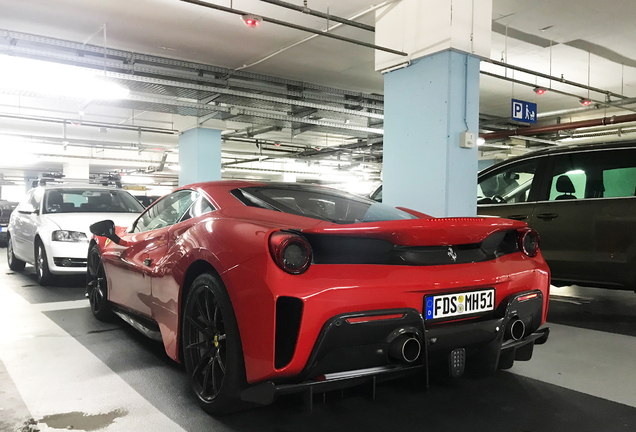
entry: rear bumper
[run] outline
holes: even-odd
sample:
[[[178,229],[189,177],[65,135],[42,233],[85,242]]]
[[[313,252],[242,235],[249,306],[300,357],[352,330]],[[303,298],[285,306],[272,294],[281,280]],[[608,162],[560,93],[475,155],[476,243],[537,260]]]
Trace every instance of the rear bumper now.
[[[426,371],[433,360],[448,359],[454,350],[464,350],[467,355],[466,366],[478,368],[485,372],[511,368],[515,360],[527,361],[531,359],[534,345],[545,343],[549,336],[549,328],[539,329],[543,312],[543,296],[539,290],[512,295],[491,318],[475,322],[427,325],[421,314],[415,309],[395,309],[337,315],[329,320],[324,326],[303,372],[291,381],[267,381],[244,390],[241,396],[243,400],[261,404],[268,404],[281,395],[306,391],[310,394],[345,388],[379,380],[392,379],[420,371]],[[391,346],[404,335],[418,339],[422,346],[419,357],[411,362],[395,359]],[[512,323],[524,323],[524,333],[515,335],[511,330]],[[528,294],[536,295],[527,301]]]
[[[267,381],[248,388],[242,391],[241,400],[267,406],[280,396],[304,392],[310,403],[314,394],[368,384],[372,384],[374,393],[376,383],[418,373],[426,373],[427,377],[431,357],[440,357],[441,353],[460,347],[465,348],[473,347],[473,356],[468,358],[468,363],[483,361],[484,357],[493,363],[489,365],[491,370],[511,368],[514,361],[526,361],[531,359],[534,346],[545,343],[549,336],[549,327],[541,328],[519,340],[509,340],[502,342],[505,337],[506,317],[477,323],[463,324],[444,331],[424,330],[425,340],[424,349],[418,361],[411,364],[396,364],[385,361],[383,366],[370,367],[338,373],[316,374],[334,366],[333,357],[326,367],[323,361],[316,360],[322,347],[334,345],[333,339],[330,343],[327,333],[323,334],[311,358],[316,362],[310,364],[303,377],[312,377],[293,383]],[[385,339],[378,339],[374,349],[379,356],[387,359]],[[345,350],[340,349],[340,360],[344,363],[352,361]],[[346,318],[336,316],[332,322],[343,322],[338,327],[346,327]],[[349,336],[356,332],[349,329],[339,333]],[[378,330],[367,326],[367,330],[357,333],[362,334]],[[418,327],[403,326],[404,322],[397,329],[406,328],[416,329]],[[420,318],[421,329],[425,329],[425,322]],[[361,347],[351,347],[352,353]],[[444,342],[436,346],[440,337]],[[381,311],[383,314],[396,311]],[[412,311],[403,311],[408,315]],[[346,338],[339,338],[343,342]]]
[[[242,342],[248,383],[253,384],[270,380],[276,382],[297,377],[305,370],[324,325],[334,316],[361,311],[412,309],[422,314],[425,298],[429,295],[494,288],[496,292],[495,307],[506,306],[506,300],[517,293],[540,289],[545,303],[543,316],[535,320],[536,327],[545,321],[550,283],[549,269],[538,254],[533,259],[516,252],[491,261],[478,263],[423,267],[419,266],[347,265],[313,265],[302,275],[290,275],[277,268],[269,256],[259,257],[220,274],[234,306]],[[276,362],[279,345],[276,341],[277,329],[289,327],[284,314],[276,313],[280,298],[293,298],[302,304],[302,313],[291,314],[302,318],[297,322],[292,320],[298,334],[295,345],[291,346],[290,361]],[[427,330],[443,328],[432,323]]]

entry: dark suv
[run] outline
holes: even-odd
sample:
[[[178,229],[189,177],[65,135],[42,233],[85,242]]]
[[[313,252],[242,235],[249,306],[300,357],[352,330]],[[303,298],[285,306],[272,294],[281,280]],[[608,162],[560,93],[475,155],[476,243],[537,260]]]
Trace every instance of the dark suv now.
[[[18,203],[16,202],[11,202],[3,200],[0,200],[0,246],[6,246],[7,240],[7,228],[12,211],[15,209]]]
[[[540,234],[542,254],[550,267],[554,284],[572,284],[623,289],[636,289],[636,143],[616,143],[563,146],[537,151],[499,163],[480,172],[478,178],[478,214],[492,215],[525,221]]]

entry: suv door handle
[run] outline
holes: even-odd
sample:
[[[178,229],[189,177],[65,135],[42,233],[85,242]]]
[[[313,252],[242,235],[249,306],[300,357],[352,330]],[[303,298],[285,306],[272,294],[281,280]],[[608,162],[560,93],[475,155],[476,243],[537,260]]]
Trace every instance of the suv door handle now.
[[[552,213],[545,213],[543,214],[538,214],[537,217],[541,219],[549,220],[554,219],[558,217],[558,214]]]
[[[515,215],[508,215],[507,217],[508,219],[519,220],[524,220],[528,219],[528,215],[521,214],[517,214]]]

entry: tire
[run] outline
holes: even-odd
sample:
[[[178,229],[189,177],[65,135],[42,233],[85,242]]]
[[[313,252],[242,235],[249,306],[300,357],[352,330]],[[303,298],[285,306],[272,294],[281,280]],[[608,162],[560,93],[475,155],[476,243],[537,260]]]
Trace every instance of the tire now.
[[[51,285],[55,280],[55,275],[52,274],[49,269],[47,256],[45,248],[41,240],[37,240],[35,247],[35,266],[36,274],[38,281],[41,286]]]
[[[25,262],[21,260],[16,257],[13,251],[13,244],[10,235],[7,242],[7,260],[9,268],[13,271],[22,271],[25,267]]]
[[[87,272],[86,293],[89,300],[91,311],[98,320],[107,322],[112,320],[114,316],[110,302],[108,300],[108,295],[107,282],[99,248],[97,245],[93,245],[89,250],[87,262]]]
[[[185,366],[194,391],[202,408],[210,414],[220,414],[236,411],[250,406],[240,400],[240,392],[246,385],[244,360],[238,327],[230,299],[220,279],[214,275],[206,273],[196,278],[190,288],[182,315],[182,331],[183,355]]]

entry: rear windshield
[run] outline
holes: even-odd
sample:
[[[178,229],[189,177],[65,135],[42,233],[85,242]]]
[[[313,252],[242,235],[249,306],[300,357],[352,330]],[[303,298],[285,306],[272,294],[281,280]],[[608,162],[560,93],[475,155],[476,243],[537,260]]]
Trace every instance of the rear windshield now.
[[[233,190],[232,194],[246,205],[268,209],[342,224],[409,219],[415,219],[415,216],[387,205],[354,195],[315,186],[265,186],[263,187],[251,187]]]
[[[44,204],[43,213],[102,213],[141,213],[144,209],[142,205],[131,195],[125,191],[115,190],[60,189],[52,189],[46,191],[44,198]]]

